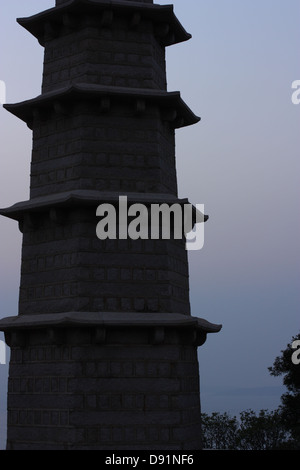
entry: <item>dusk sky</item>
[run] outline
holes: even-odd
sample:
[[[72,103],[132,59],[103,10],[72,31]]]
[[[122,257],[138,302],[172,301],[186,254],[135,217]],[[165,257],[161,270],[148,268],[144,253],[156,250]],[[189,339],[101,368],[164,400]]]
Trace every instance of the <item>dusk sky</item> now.
[[[300,237],[299,203],[300,147],[300,106],[292,103],[292,82],[300,79],[300,0],[159,0],[160,4],[173,3],[176,15],[188,32],[193,36],[191,40],[168,48],[167,57],[168,91],[181,91],[182,98],[202,120],[196,125],[176,131],[176,149],[179,195],[188,198],[193,204],[203,204],[210,219],[205,225],[205,243],[202,250],[189,252],[190,274],[190,296],[193,315],[224,326],[219,334],[208,335],[206,344],[199,351],[202,412],[219,411],[237,415],[244,410],[276,409],[283,391],[282,379],[271,377],[268,368],[300,329],[299,315],[300,299],[299,285],[300,265],[299,241]],[[6,85],[8,104],[32,98],[40,94],[43,62],[43,49],[34,37],[16,23],[16,17],[26,17],[54,6],[54,0],[11,0],[1,7],[0,30],[0,78]],[[32,137],[27,125],[0,107],[1,160],[0,165],[0,207],[4,208],[29,198],[29,184]],[[0,318],[17,315],[21,252],[21,236],[16,222],[0,217]],[[4,446],[7,375],[7,367],[0,364],[0,448]]]

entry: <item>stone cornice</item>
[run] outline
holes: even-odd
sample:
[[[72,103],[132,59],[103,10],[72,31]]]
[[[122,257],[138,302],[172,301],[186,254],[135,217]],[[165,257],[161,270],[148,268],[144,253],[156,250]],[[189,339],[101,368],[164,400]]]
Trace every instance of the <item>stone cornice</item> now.
[[[72,108],[77,99],[93,100],[94,104],[98,99],[100,112],[109,112],[114,101],[118,103],[123,102],[131,107],[133,114],[141,115],[147,112],[147,103],[156,104],[160,108],[162,115],[162,119],[169,122],[172,127],[179,128],[195,124],[199,122],[201,118],[195,115],[182,99],[179,91],[169,92],[157,90],[94,85],[94,84],[77,83],[65,88],[55,90],[54,92],[45,93],[33,99],[14,104],[5,104],[4,108],[28,124],[28,128],[32,129],[34,114],[44,111],[48,112],[51,107],[58,114],[66,115],[71,114]]]
[[[34,219],[43,213],[48,213],[52,219],[58,221],[64,219],[63,212],[71,208],[90,207],[96,207],[100,204],[105,203],[109,203],[113,205],[117,205],[121,194],[114,192],[107,192],[87,190],[78,190],[40,197],[33,198],[27,201],[19,202],[8,208],[0,209],[0,215],[10,218],[19,222],[21,232],[24,221],[31,221],[31,225],[35,227]],[[179,199],[170,194],[142,193],[127,193],[128,205],[139,203],[149,207],[152,204],[168,204],[169,206],[176,204],[184,205],[189,203],[188,199]],[[193,219],[194,223],[202,223],[207,221],[209,217],[200,212],[196,207],[193,207]]]
[[[163,46],[168,46],[188,40],[192,37],[183,27],[175,15],[172,5],[161,5],[149,4],[138,2],[131,2],[112,0],[72,0],[60,6],[55,7],[27,18],[19,18],[18,23],[26,29],[34,36],[38,39],[39,43],[44,46],[47,40],[57,37],[63,27],[74,29],[78,26],[78,22],[82,20],[88,14],[100,14],[99,27],[110,27],[113,21],[115,16],[121,15],[129,18],[128,24],[130,28],[136,28],[142,19],[151,20],[154,24],[154,33]]]
[[[0,331],[5,332],[5,340],[9,346],[21,346],[26,344],[26,336],[28,332],[39,330],[44,330],[50,340],[54,343],[63,343],[67,342],[66,331],[73,328],[87,329],[91,329],[93,334],[93,340],[96,344],[109,342],[107,333],[113,330],[118,332],[122,332],[121,336],[126,338],[126,332],[136,329],[143,329],[149,331],[148,337],[150,343],[157,345],[180,341],[184,344],[192,344],[199,346],[203,345],[206,340],[207,334],[217,333],[222,329],[222,325],[213,324],[204,319],[187,315],[172,313],[148,313],[126,312],[126,316],[123,312],[67,312],[63,313],[27,315],[3,318],[0,322]],[[167,335],[170,330],[177,331],[177,339],[172,335]]]

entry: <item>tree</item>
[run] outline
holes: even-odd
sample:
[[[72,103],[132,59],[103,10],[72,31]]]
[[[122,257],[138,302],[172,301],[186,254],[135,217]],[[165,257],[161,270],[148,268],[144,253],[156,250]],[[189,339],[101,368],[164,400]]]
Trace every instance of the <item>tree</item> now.
[[[295,351],[293,347],[294,342],[300,340],[300,333],[295,337],[293,337],[291,343],[287,345],[286,349],[281,352],[281,356],[276,357],[273,366],[269,368],[269,370],[272,376],[279,376],[283,375],[283,383],[287,388],[288,392],[281,396],[281,400],[282,404],[280,408],[282,414],[282,418],[286,426],[286,428],[290,430],[292,438],[292,442],[290,442],[291,448],[300,449],[300,365],[293,362],[292,357]]]
[[[236,417],[231,417],[226,413],[212,413],[212,415],[202,414],[202,420],[203,442],[205,449],[220,450],[272,450],[283,449],[289,441],[290,436],[282,420],[281,414],[280,410],[270,411],[266,410],[262,410],[257,414],[252,410],[242,411],[239,421]]]
[[[221,414],[221,413],[214,412],[212,415],[202,413],[202,423],[203,443],[203,447],[207,449],[213,449],[226,450],[235,448],[235,440],[236,434],[238,427],[238,423],[236,417],[231,417],[226,413]]]
[[[282,449],[289,440],[289,435],[283,422],[280,410],[270,411],[266,410],[262,410],[256,415],[254,411],[249,410],[241,413],[240,416],[240,426],[238,434],[236,447],[240,450],[275,450]]]
[[[299,348],[300,334],[292,339],[291,344],[288,344],[285,350],[281,351],[281,356],[276,357],[273,366],[268,368],[272,376],[278,376],[283,375],[283,383],[287,388],[288,392],[282,395],[281,399],[282,405],[275,411],[262,410],[257,414],[251,410],[243,411],[240,415],[239,421],[236,417],[231,417],[226,413],[212,413],[212,415],[202,414],[202,427],[204,448],[210,449],[259,450],[300,450],[300,367],[299,360],[300,354],[299,350],[295,352],[294,343]],[[297,358],[296,362],[293,357]]]

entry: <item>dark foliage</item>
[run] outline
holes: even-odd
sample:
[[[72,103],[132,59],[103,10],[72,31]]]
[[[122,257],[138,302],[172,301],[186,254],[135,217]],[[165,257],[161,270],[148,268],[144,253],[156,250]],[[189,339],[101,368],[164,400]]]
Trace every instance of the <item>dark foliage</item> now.
[[[294,342],[300,340],[300,332],[296,337],[292,338],[291,344],[288,344],[285,350],[281,351],[281,355],[275,359],[273,366],[269,368],[271,376],[279,376],[283,375],[283,382],[288,391],[281,398],[282,405],[275,411],[262,410],[257,414],[251,410],[243,411],[240,415],[239,419],[232,417],[227,413],[222,413],[202,414],[202,428],[204,448],[208,449],[231,450],[300,450],[300,364],[292,362],[292,357],[295,352]]]

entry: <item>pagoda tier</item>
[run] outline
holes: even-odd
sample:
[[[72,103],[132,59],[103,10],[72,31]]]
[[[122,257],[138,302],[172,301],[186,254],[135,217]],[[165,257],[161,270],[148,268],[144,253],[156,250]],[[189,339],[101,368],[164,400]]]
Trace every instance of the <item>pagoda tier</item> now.
[[[165,47],[191,38],[174,15],[173,7],[156,5],[150,0],[57,0],[55,7],[31,17],[17,20],[46,48],[41,96],[20,103],[4,105],[6,109],[25,122],[33,132],[30,192],[30,199],[0,211],[2,215],[18,221],[23,237],[19,308],[18,316],[2,319],[0,325],[11,351],[8,403],[8,449],[75,449],[148,449],[173,450],[201,448],[198,347],[205,342],[207,334],[220,331],[221,326],[190,315],[188,264],[184,227],[181,238],[158,239],[100,238],[96,236],[97,207],[104,203],[117,208],[120,197],[127,197],[128,207],[138,203],[150,208],[154,204],[187,206],[188,199],[178,199],[175,153],[175,129],[198,123],[199,119],[182,100],[179,92],[168,92],[166,82]],[[192,223],[203,223],[209,218],[192,207]]]
[[[161,6],[147,2],[92,0],[70,0],[54,8],[28,18],[18,20],[18,22],[37,38],[41,45],[46,47],[44,64],[43,91],[47,92],[57,88],[68,86],[73,82],[77,82],[138,88],[166,89],[165,46],[188,40],[191,36],[186,32],[175,16],[171,5]]]
[[[44,46],[46,41],[62,35],[76,29],[78,31],[79,26],[85,25],[86,19],[86,15],[88,15],[88,25],[104,28],[111,27],[117,22],[117,33],[120,34],[120,24],[126,24],[127,28],[134,31],[147,23],[148,28],[152,28],[152,32],[160,44],[167,46],[191,39],[191,35],[187,33],[174,14],[174,10],[172,5],[156,5],[151,1],[146,2],[127,0],[67,0],[65,1],[57,2],[57,6],[28,18],[22,18],[18,19],[19,24],[21,25],[37,38],[40,43]],[[89,14],[93,17],[92,23]]]
[[[57,193],[65,190],[92,189],[107,191],[152,192],[177,194],[177,184],[175,164],[175,149],[174,128],[194,124],[199,120],[182,101],[179,93],[169,93],[158,90],[133,89],[122,87],[106,87],[81,83],[53,92],[45,93],[37,98],[19,104],[5,105],[6,109],[25,121],[33,131],[33,147],[31,169],[31,197]]]

